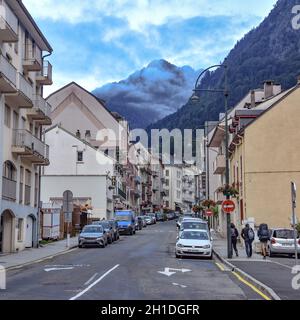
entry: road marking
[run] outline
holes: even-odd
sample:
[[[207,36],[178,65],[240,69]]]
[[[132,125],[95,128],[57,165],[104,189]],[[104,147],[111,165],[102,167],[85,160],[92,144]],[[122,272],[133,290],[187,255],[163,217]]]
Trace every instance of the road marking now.
[[[253,285],[241,277],[240,275],[233,271],[232,273],[237,277],[239,281],[243,282],[245,284],[258,294],[266,300],[270,300],[268,301],[272,300],[266,295],[258,289]]]
[[[185,273],[187,272],[191,272],[191,270],[187,269],[180,269],[168,268],[166,267],[164,271],[156,271],[159,273],[165,275],[169,277],[174,274],[178,271],[179,272]],[[172,270],[173,270],[173,272],[169,271]]]
[[[86,281],[84,285],[87,285],[94,280],[94,279],[98,274],[99,273],[95,273],[87,282]]]
[[[269,262],[276,264],[287,268],[291,270],[293,270],[293,267],[288,266],[280,263],[276,261],[272,261],[272,260]]]
[[[217,265],[220,270],[224,272],[225,270],[225,268],[223,264],[219,263],[216,262],[215,264]]]
[[[46,268],[43,270],[47,272],[54,271],[67,270],[71,270],[75,268],[73,267],[62,267],[58,268],[54,267],[55,268]]]
[[[180,286],[182,288],[187,288],[187,286],[178,284],[179,283],[171,283],[175,286]]]
[[[68,300],[75,300],[82,296],[83,295],[87,292],[93,287],[97,284],[109,274],[121,265],[118,264],[116,265],[112,268],[109,270],[104,274],[97,280],[91,284],[85,289],[75,296],[72,297]]]

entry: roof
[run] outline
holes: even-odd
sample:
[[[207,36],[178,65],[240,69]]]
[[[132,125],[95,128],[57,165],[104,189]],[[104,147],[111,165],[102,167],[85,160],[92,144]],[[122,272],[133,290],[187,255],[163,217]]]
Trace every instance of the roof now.
[[[110,111],[106,106],[105,103],[106,103],[105,100],[101,99],[97,97],[86,89],[81,86],[77,83],[73,81],[55,91],[49,95],[46,99],[47,100],[50,98],[54,95],[70,86],[74,85],[76,86],[92,97],[99,103],[100,103],[103,108],[118,122],[119,122],[120,118],[119,119],[120,115],[115,112]]]

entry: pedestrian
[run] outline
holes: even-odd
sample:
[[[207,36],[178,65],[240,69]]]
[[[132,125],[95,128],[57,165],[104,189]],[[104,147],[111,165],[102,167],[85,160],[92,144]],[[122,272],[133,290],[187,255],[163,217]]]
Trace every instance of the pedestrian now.
[[[241,237],[242,237],[245,243],[245,246],[247,257],[250,258],[252,257],[252,244],[255,238],[255,234],[253,230],[248,223],[247,223],[243,229],[241,233]]]
[[[270,233],[268,227],[268,225],[264,223],[261,223],[258,230],[258,237],[260,241],[261,245],[261,249],[263,257],[263,259],[266,259],[267,253],[267,248],[268,242],[270,239]]]
[[[237,229],[233,223],[231,223],[231,237],[232,247],[235,252],[235,253],[237,257],[239,256],[238,253],[237,245],[237,241],[239,234],[238,230]]]

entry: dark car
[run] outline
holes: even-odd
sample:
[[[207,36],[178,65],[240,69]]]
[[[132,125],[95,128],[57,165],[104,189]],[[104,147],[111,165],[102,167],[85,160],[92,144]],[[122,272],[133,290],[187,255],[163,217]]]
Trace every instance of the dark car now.
[[[117,221],[113,220],[110,220],[108,221],[112,228],[114,241],[117,241],[120,237],[119,232],[118,225]]]
[[[111,226],[107,220],[103,220],[99,221],[93,222],[93,225],[101,225],[106,233],[108,242],[110,245],[114,240],[114,234],[112,226]]]

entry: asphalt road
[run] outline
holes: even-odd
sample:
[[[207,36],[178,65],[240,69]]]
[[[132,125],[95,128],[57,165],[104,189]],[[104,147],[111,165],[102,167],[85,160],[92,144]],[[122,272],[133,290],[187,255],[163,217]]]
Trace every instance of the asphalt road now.
[[[216,265],[216,261],[197,259],[176,259],[174,255],[174,248],[176,237],[176,223],[172,221],[150,226],[133,236],[122,236],[119,241],[103,249],[99,248],[92,248],[76,249],[66,254],[15,270],[9,271],[7,275],[7,290],[0,290],[0,299],[67,300],[117,300],[146,300],[229,300],[262,299],[258,294],[234,277],[230,271],[223,271]],[[172,274],[168,276],[159,272],[166,268],[174,268],[169,270]]]

